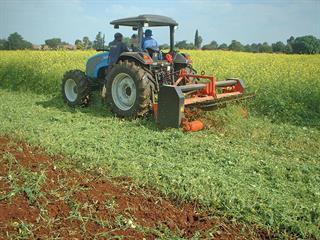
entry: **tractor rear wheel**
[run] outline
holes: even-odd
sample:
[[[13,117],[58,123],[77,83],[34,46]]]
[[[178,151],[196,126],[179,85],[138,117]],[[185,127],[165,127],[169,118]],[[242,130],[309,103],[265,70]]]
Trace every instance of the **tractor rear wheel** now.
[[[142,67],[138,66],[133,62],[125,61],[121,61],[112,67],[112,69],[109,73],[106,78],[106,92],[107,102],[115,114],[120,117],[136,117],[145,115],[150,109],[151,105],[151,92],[150,75]]]
[[[86,76],[85,73],[79,70],[72,70],[67,72],[66,72],[63,77],[61,89],[64,100],[68,105],[72,107],[81,106],[87,106],[90,98],[89,91],[88,81]]]

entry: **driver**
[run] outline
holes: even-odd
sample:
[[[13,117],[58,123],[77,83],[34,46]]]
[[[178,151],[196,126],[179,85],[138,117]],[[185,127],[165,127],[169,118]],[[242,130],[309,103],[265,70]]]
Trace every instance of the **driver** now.
[[[143,40],[143,50],[147,50],[148,48],[153,50],[155,51],[159,51],[159,47],[157,42],[156,40],[152,38],[152,30],[149,29],[145,30],[145,34],[144,32],[145,38]]]

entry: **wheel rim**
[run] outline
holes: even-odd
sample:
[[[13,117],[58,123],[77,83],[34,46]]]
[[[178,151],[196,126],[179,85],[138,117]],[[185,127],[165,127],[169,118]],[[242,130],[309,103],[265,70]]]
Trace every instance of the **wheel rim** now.
[[[134,80],[127,74],[125,73],[119,73],[115,78],[112,84],[112,97],[115,104],[118,108],[124,111],[126,111],[130,109],[134,104],[136,99],[136,88]]]
[[[77,98],[78,95],[77,90],[77,86],[76,82],[72,79],[67,79],[65,83],[65,88],[64,86],[65,94],[67,98],[70,102],[74,102]]]

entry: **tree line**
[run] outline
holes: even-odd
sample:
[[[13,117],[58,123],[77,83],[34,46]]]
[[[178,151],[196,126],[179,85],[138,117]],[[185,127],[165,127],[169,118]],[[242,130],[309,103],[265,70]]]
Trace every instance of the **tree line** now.
[[[298,37],[291,36],[285,43],[279,41],[270,45],[266,42],[262,43],[255,43],[243,45],[242,43],[236,40],[232,40],[230,44],[223,43],[219,44],[214,40],[207,44],[202,45],[203,40],[198,31],[196,30],[193,44],[185,40],[176,42],[175,47],[179,49],[191,49],[214,50],[222,50],[237,51],[259,53],[284,53],[291,54],[289,53],[302,54],[315,54],[320,53],[320,40],[314,36],[310,35]],[[77,49],[85,50],[92,49],[104,49],[105,45],[105,35],[100,32],[99,31],[95,38],[92,42],[87,35],[81,39],[77,39],[73,45],[63,41],[59,38],[54,38],[48,39],[40,46],[36,46],[24,39],[19,33],[16,32],[9,35],[8,39],[0,39],[0,50],[38,49],[51,50],[64,49],[68,49],[72,50]],[[170,45],[166,44],[161,44],[160,49],[168,49]],[[131,38],[125,37],[123,42],[129,43]]]
[[[90,41],[89,37],[85,36],[82,40],[78,39],[75,41],[74,45],[61,40],[61,38],[51,38],[44,41],[44,44],[40,45],[35,45],[30,42],[26,41],[19,33],[16,32],[9,35],[8,39],[0,39],[0,50],[13,50],[34,49],[53,50],[64,49],[68,49],[72,50],[77,49],[85,50],[92,49],[102,49],[105,44],[105,36],[99,31],[94,41]]]
[[[189,43],[185,40],[177,42],[175,45],[176,48],[185,49],[191,49],[214,50],[225,50],[246,52],[261,53],[283,53],[310,54],[315,54],[320,53],[320,39],[316,38],[317,37],[311,35],[303,36],[295,38],[292,36],[288,39],[286,43],[279,41],[270,45],[266,42],[262,43],[255,43],[243,45],[242,43],[236,40],[232,40],[229,45],[225,43],[219,44],[214,40],[209,43],[204,45],[201,48],[202,38],[199,34],[197,29],[196,31],[194,43]],[[167,45],[162,46],[160,47],[167,47]]]

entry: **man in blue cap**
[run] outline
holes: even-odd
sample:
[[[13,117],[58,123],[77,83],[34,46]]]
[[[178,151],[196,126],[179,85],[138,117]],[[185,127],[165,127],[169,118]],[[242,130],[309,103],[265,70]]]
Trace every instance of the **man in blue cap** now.
[[[143,50],[151,49],[155,51],[159,51],[159,47],[158,44],[156,40],[152,38],[152,30],[148,29],[144,32],[145,38],[143,40]]]

